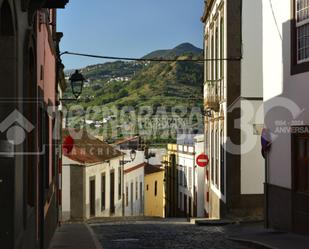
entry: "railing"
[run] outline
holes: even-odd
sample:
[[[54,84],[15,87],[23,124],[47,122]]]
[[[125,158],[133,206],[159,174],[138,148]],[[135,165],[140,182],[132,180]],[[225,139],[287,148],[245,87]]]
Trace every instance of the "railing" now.
[[[205,109],[209,109],[217,112],[218,110],[219,112],[220,103],[224,98],[224,80],[222,79],[218,79],[220,80],[208,80],[205,82],[204,89],[204,105]]]

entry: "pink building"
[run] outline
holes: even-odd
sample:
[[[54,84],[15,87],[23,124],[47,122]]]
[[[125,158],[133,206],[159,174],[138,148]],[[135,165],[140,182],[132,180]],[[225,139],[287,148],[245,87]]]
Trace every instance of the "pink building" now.
[[[59,173],[61,173],[60,156],[56,153],[59,141],[52,136],[55,129],[60,133],[61,127],[61,121],[54,118],[59,108],[59,94],[65,87],[58,45],[62,34],[56,32],[56,9],[65,7],[67,0],[47,0],[43,1],[33,0],[24,1],[6,0],[0,0],[0,81],[2,87],[0,93],[0,218],[0,247],[8,249],[22,249],[47,248],[57,226],[59,218],[59,179]]]

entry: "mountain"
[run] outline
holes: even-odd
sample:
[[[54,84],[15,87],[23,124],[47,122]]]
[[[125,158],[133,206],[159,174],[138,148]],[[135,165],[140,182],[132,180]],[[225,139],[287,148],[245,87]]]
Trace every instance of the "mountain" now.
[[[189,43],[183,43],[179,45],[172,49],[159,50],[155,51],[152,52],[143,57],[143,59],[165,58],[174,58],[178,56],[185,55],[198,55],[196,56],[202,55],[202,49],[198,48],[193,45]]]
[[[165,62],[133,62],[115,61],[115,62],[93,65],[81,69],[82,74],[89,80],[85,85],[82,95],[78,104],[85,109],[96,106],[103,107],[112,110],[115,106],[118,110],[125,106],[133,107],[137,112],[145,107],[152,107],[155,113],[158,107],[163,107],[167,113],[171,113],[172,107],[181,106],[189,110],[195,107],[203,108],[203,63],[183,61]],[[179,59],[194,59],[201,58],[201,50],[188,43],[184,43],[171,50],[162,50],[167,52],[164,56],[169,56],[173,55]],[[106,118],[106,114],[100,113],[92,119],[98,121]],[[70,126],[76,126],[81,120],[81,118],[72,118]],[[65,94],[65,98],[73,97],[69,87]],[[74,105],[74,102],[68,102],[67,107]],[[158,56],[158,51],[156,51],[145,57],[157,54]]]

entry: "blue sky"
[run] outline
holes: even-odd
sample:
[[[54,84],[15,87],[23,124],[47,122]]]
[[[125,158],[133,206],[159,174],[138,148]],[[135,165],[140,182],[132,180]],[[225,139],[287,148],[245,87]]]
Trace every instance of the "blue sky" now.
[[[84,0],[71,0],[65,9],[58,11],[58,31],[65,33],[61,43],[61,51],[70,51],[84,53],[123,57],[141,57],[148,53],[158,49],[172,48],[184,42],[189,42],[199,47],[202,47],[203,41],[203,26],[200,20],[203,10],[204,0],[92,0],[88,1]],[[105,62],[105,61],[89,58],[70,56],[66,55],[62,57],[66,69],[73,69],[93,64]]]

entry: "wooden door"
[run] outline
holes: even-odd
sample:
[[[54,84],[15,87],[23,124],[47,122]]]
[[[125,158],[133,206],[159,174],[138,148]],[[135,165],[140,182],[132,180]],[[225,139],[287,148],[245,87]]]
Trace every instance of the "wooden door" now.
[[[293,176],[292,180],[293,184],[292,199],[292,214],[293,230],[298,233],[309,234],[309,134],[306,133],[294,135],[292,143],[292,147],[293,161],[292,168]]]
[[[187,195],[184,194],[184,216],[187,217]]]
[[[90,198],[90,215],[91,217],[95,216],[95,180],[93,179],[91,180],[90,181],[90,196],[89,194]]]
[[[110,213],[113,214],[115,213],[115,174],[113,170],[110,174]]]

